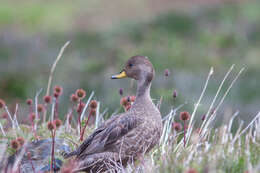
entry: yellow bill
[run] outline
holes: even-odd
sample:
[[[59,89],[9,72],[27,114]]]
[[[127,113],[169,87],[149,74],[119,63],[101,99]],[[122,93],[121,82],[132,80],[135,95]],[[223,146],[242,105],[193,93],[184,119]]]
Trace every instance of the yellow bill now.
[[[119,73],[120,74],[114,75],[110,78],[112,79],[117,79],[126,78],[127,76],[125,71],[124,70]]]

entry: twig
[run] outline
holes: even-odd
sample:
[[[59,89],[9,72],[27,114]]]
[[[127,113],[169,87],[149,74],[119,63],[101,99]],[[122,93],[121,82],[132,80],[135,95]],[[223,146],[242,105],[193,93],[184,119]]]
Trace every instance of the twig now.
[[[212,76],[214,71],[213,68],[214,67],[211,67],[205,84],[202,92],[198,101],[195,105],[194,111],[193,112],[191,116],[191,118],[189,122],[188,127],[189,127],[187,133],[187,144],[189,141],[192,130],[193,129],[191,125],[193,122],[193,120],[197,111],[198,107],[199,106],[202,99],[205,93],[206,89],[207,88],[210,77]]]
[[[17,103],[16,106],[14,116],[14,120],[16,124],[16,125],[20,131],[20,127],[17,119],[18,105]]]
[[[239,113],[238,109],[233,115],[230,120],[228,128],[228,132],[231,133],[231,129],[233,124],[234,119],[236,118]]]
[[[88,99],[82,112],[80,116],[80,120],[82,121],[84,117],[85,111],[86,111],[89,104],[91,100],[94,95],[94,91],[92,91],[91,94]]]
[[[49,77],[48,82],[46,94],[47,96],[50,95],[50,89],[51,85],[54,72],[57,64],[61,58],[63,54],[64,51],[68,45],[69,45],[70,41],[67,41],[62,48],[61,48],[59,53],[56,59],[51,68]],[[46,111],[43,113],[44,121],[46,120],[46,116],[47,112]]]
[[[214,119],[216,117],[216,113],[224,101],[231,88],[232,88],[234,84],[238,78],[244,70],[246,68],[242,68],[236,76],[234,80],[232,81],[230,85],[226,91],[224,95],[220,101],[214,112],[207,122],[202,132],[202,137],[204,133],[207,129],[209,125]]]
[[[95,120],[98,121],[97,124],[98,125],[94,128],[96,129],[100,126],[99,125],[103,123],[104,119],[105,118],[103,118],[106,113],[107,113],[108,109],[107,107],[100,115],[99,113],[99,118]]]
[[[184,104],[181,105],[174,109],[171,109],[170,113],[165,117],[167,118],[163,120],[163,121],[165,120],[163,128],[163,130],[160,140],[160,142],[159,142],[162,146],[162,151],[164,154],[165,150],[165,146],[167,143],[169,136],[170,133],[172,128],[172,123],[176,114],[176,113],[180,108],[184,106]]]
[[[50,91],[51,84],[54,72],[57,64],[61,58],[63,54],[64,51],[68,45],[69,45],[70,41],[67,41],[62,48],[61,48],[59,53],[53,65],[52,66],[49,77],[48,82],[47,88],[46,95],[49,95]]]
[[[251,122],[250,122],[246,128],[244,128],[240,134],[236,136],[232,142],[233,144],[237,139],[238,138],[246,132],[247,130],[257,119],[258,118],[260,117],[260,110]]]
[[[98,128],[99,121],[100,111],[100,102],[98,102],[97,107],[96,114],[95,125],[95,129]]]
[[[15,129],[15,126],[14,121],[7,106],[5,104],[5,108],[4,106],[6,112],[9,117],[10,121],[11,119],[12,124],[12,128]]]
[[[205,127],[204,126],[207,121],[207,119],[210,113],[211,112],[215,102],[223,86],[223,85],[225,82],[227,78],[233,69],[234,68],[234,64],[233,64],[228,71],[222,81],[219,87],[213,100],[210,106],[206,115],[205,114],[205,119],[202,124],[200,128],[199,134],[200,132],[201,134],[201,130]]]
[[[0,128],[4,136],[6,136],[6,134],[0,121]]]
[[[70,108],[66,117],[66,131],[69,131],[71,127],[69,120],[71,115],[72,115],[72,109]]]

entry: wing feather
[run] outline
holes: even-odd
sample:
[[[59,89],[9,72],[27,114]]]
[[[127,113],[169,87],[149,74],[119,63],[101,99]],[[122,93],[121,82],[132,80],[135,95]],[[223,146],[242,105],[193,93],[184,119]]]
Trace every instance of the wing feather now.
[[[105,147],[114,143],[122,137],[132,130],[137,126],[138,122],[137,118],[134,116],[127,116],[123,117],[118,121],[114,123],[106,129],[104,133],[101,138],[101,140]]]

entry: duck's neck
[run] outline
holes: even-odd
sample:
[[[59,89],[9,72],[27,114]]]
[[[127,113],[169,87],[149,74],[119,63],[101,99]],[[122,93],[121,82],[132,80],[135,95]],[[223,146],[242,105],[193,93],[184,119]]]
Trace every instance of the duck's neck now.
[[[146,80],[148,79],[144,79],[142,80],[138,80],[137,87],[136,101],[142,100],[151,101],[150,93],[151,81]]]

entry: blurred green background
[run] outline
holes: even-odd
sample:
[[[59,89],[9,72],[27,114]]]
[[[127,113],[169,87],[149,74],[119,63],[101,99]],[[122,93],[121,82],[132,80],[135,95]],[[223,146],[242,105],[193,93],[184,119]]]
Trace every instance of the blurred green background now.
[[[163,104],[161,110],[164,115],[174,106],[187,102],[185,109],[191,111],[201,92],[210,68],[214,66],[214,74],[199,110],[198,117],[206,111],[217,90],[218,86],[231,65],[236,64],[235,69],[224,86],[226,90],[232,78],[243,67],[247,68],[232,89],[219,112],[225,122],[234,111],[239,110],[242,119],[246,121],[252,118],[260,108],[260,9],[260,1],[242,1],[202,0],[194,1],[190,0],[183,2],[179,0],[142,0],[122,1],[118,0],[110,1],[104,0],[52,1],[48,0],[42,1],[29,0],[25,1],[11,0],[1,0],[0,11],[0,96],[12,107],[18,102],[24,103],[27,97],[34,97],[35,93],[42,87],[46,93],[47,82],[50,68],[63,44],[67,41],[71,41],[56,69],[53,84],[64,86],[64,94],[62,98],[62,114],[66,113],[69,101],[69,95],[78,88],[84,88],[89,96],[91,90],[95,91],[95,98],[101,102],[101,111],[108,107],[111,114],[119,105],[120,96],[118,92],[119,87],[124,89],[124,95],[134,94],[135,89],[131,87],[131,80],[127,79],[121,80],[110,80],[111,75],[120,71],[125,61],[130,57],[138,54],[148,56],[156,69],[156,76],[152,88],[152,97],[157,100],[163,95]],[[172,96],[173,89],[178,90],[178,97],[174,102]],[[169,69],[171,73],[169,77],[164,76],[164,69]]]

